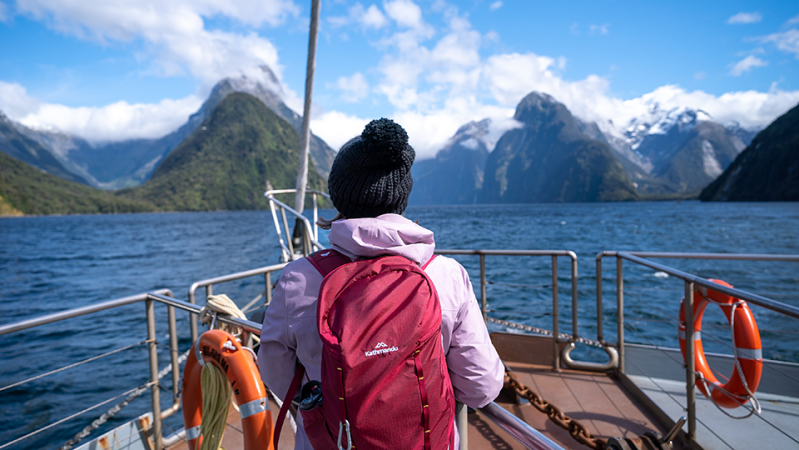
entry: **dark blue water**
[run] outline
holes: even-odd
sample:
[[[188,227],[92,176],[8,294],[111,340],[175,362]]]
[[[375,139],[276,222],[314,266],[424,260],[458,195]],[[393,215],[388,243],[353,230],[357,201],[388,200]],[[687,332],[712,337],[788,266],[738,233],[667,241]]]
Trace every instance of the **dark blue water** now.
[[[6,324],[62,310],[160,288],[170,288],[182,299],[193,281],[279,262],[279,252],[269,212],[215,212],[100,216],[73,216],[0,219],[0,323]],[[595,255],[602,250],[769,253],[799,254],[799,204],[714,204],[660,203],[525,205],[409,208],[406,215],[435,232],[439,249],[568,249],[579,256],[579,323],[582,336],[596,337]],[[0,393],[0,445],[148,381],[146,348],[140,345],[131,350]],[[0,387],[75,361],[145,340],[144,305],[138,304],[1,337]],[[552,325],[551,288],[519,286],[551,283],[550,257],[495,257],[487,257],[488,293],[491,316],[551,329]],[[627,262],[625,266],[626,341],[677,347],[675,317],[684,286],[678,279],[656,277],[653,271]],[[799,263],[662,260],[666,264],[704,277],[725,279],[736,287],[799,306]],[[753,306],[763,339],[765,357],[799,362],[799,330],[795,321]],[[10,447],[24,449],[57,448],[117,401]],[[723,314],[709,307],[703,327],[705,350],[728,353],[729,333]],[[615,340],[615,261],[609,258],[603,265],[605,338]],[[560,330],[571,332],[569,264],[567,258],[559,258]],[[263,279],[255,278],[216,287],[215,293],[228,293],[241,307],[263,290]],[[143,395],[101,429],[106,431],[149,409],[149,394]],[[479,294],[478,257],[458,257],[470,272]],[[186,315],[178,314],[182,349],[190,348]],[[156,307],[159,338],[166,343],[165,307]],[[168,428],[180,427],[179,417],[167,421]],[[585,350],[574,355],[590,358],[596,355]],[[165,407],[172,394],[162,390]],[[162,365],[167,363],[168,353],[161,351]]]

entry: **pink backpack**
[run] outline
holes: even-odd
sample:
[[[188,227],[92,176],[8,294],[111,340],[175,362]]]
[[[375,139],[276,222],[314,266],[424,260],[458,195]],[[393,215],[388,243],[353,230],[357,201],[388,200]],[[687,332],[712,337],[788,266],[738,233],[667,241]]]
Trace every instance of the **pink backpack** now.
[[[333,250],[322,250],[308,258],[324,277],[320,290],[317,308],[317,326],[323,345],[320,383],[312,381],[302,387],[300,408],[306,434],[315,450],[342,449],[446,449],[454,446],[454,396],[442,346],[440,303],[434,285],[423,269],[402,256],[389,256],[353,261]],[[293,395],[303,371],[301,367],[288,394]]]

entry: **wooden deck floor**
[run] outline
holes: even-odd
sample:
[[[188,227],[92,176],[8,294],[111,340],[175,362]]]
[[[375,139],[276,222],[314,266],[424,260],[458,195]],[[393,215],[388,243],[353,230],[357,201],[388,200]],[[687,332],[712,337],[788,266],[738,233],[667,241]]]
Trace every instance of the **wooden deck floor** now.
[[[545,399],[561,408],[564,413],[582,422],[594,436],[635,438],[647,431],[656,431],[663,434],[667,431],[660,428],[655,420],[634,398],[619,382],[606,374],[567,370],[553,372],[551,365],[551,339],[499,333],[492,335],[501,357],[519,377],[522,383],[535,390]],[[552,422],[542,413],[526,402],[515,402],[513,398],[500,396],[496,402],[565,448],[586,449],[561,428]],[[468,448],[477,450],[492,449],[524,449],[522,445],[477,412],[469,412]],[[222,446],[227,450],[243,449],[238,413],[232,409]],[[279,450],[292,449],[294,445],[290,425],[285,423]],[[188,450],[187,444],[180,442],[169,450]],[[277,406],[272,404],[273,417],[277,416]]]

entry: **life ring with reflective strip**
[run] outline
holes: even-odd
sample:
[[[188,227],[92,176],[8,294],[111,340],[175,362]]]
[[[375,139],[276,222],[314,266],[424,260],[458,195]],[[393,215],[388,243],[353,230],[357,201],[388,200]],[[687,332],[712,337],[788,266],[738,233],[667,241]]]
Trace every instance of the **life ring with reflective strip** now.
[[[263,449],[273,450],[273,422],[266,390],[261,380],[259,370],[252,357],[231,334],[220,330],[209,330],[201,335],[194,344],[187,359],[184,371],[182,396],[184,425],[190,450],[197,450],[201,442],[200,427],[202,420],[202,410],[201,374],[204,364],[214,364],[224,371],[230,383],[239,409],[244,439],[244,448],[248,450]]]
[[[719,406],[732,409],[741,406],[748,401],[750,394],[754,394],[758,387],[762,372],[762,345],[758,327],[751,311],[746,302],[728,295],[703,287],[696,292],[693,304],[694,316],[694,357],[696,371],[701,374],[696,381],[696,385],[705,396],[712,399]],[[703,314],[709,302],[720,306],[730,324],[732,318],[736,360],[741,370],[735,367],[732,375],[726,383],[721,384],[712,372],[706,359],[701,338],[701,329]],[[684,360],[686,360],[686,333],[684,300],[680,304],[678,333],[680,345]],[[721,280],[709,280],[715,283],[732,288],[731,285]],[[706,392],[709,386],[712,392]],[[734,310],[734,316],[730,313]],[[739,372],[743,373],[743,379]]]

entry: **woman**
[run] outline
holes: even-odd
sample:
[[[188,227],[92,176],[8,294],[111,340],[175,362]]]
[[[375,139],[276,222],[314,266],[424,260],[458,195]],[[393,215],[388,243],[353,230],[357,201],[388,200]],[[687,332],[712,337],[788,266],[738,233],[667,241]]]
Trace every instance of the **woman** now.
[[[433,256],[435,245],[432,232],[403,217],[413,183],[410,170],[416,155],[402,126],[387,119],[381,119],[370,122],[361,134],[345,144],[336,156],[328,180],[330,197],[339,214],[331,221],[320,221],[320,226],[329,227],[331,247],[352,260],[387,255],[400,255],[425,268],[425,273],[433,282],[439,297],[442,315],[441,332],[447,367],[456,399],[473,408],[483,407],[498,395],[503,383],[504,368],[490,340],[466,270],[454,259]],[[305,367],[308,379],[320,380],[322,343],[316,327],[317,298],[323,278],[319,271],[304,257],[286,266],[274,292],[273,299],[265,315],[258,358],[263,382],[278,396],[285,398],[298,362]],[[295,449],[312,449],[299,421]],[[457,449],[457,430],[454,443]]]

